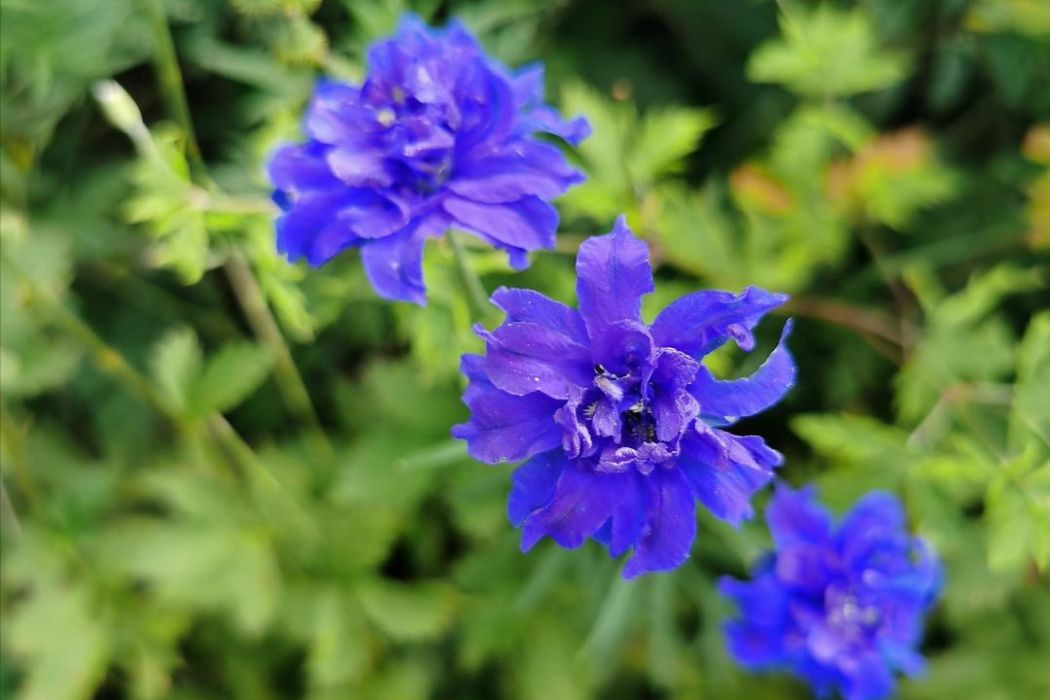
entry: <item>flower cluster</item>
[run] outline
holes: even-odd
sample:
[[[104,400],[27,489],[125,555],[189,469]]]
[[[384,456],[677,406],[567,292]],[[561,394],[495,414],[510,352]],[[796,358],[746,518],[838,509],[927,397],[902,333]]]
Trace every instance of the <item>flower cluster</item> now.
[[[478,329],[487,346],[485,356],[463,356],[462,369],[471,382],[463,398],[471,411],[470,422],[455,427],[452,434],[467,441],[470,455],[490,463],[527,460],[515,473],[507,510],[511,521],[522,528],[522,548],[527,550],[545,535],[572,549],[591,536],[605,545],[613,557],[634,549],[623,571],[625,577],[674,568],[687,559],[696,530],[694,498],[715,515],[734,524],[751,515],[750,496],[770,480],[782,457],[756,436],[738,437],[721,428],[774,405],[794,383],[795,365],[784,343],[791,326],[786,325],[779,345],[751,378],[719,381],[700,363],[703,357],[731,339],[746,351],[754,348],[752,329],[764,314],[787,298],[750,287],[741,294],[702,290],[670,304],[649,327],[641,319],[641,298],[654,289],[646,244],[633,237],[621,217],[611,234],[589,239],[581,246],[577,260],[579,312],[530,290],[500,288],[491,300],[506,313],[506,321],[492,332]]]
[[[776,550],[760,562],[750,583],[727,578],[720,581],[720,591],[738,604],[742,616],[725,627],[731,654],[741,665],[754,670],[790,670],[807,680],[820,697],[837,689],[848,700],[876,700],[890,696],[894,687],[893,671],[915,674],[923,669],[923,660],[917,651],[924,614],[939,592],[942,571],[936,558],[923,542],[907,534],[903,509],[895,497],[877,491],[862,498],[836,528],[829,513],[816,502],[812,489],[794,491],[779,487],[766,513]]]
[[[394,37],[374,44],[368,54],[369,73],[360,86],[325,80],[318,85],[304,122],[307,142],[279,149],[268,166],[276,190],[274,198],[283,212],[277,224],[279,251],[318,266],[349,247],[360,247],[363,266],[376,292],[387,299],[425,303],[422,260],[424,241],[455,226],[507,251],[515,269],[527,267],[526,251],[553,247],[559,215],[548,201],[584,178],[567,163],[560,149],[535,137],[538,132],[556,135],[575,145],[589,134],[589,126],[582,117],[568,122],[543,101],[543,70],[536,64],[514,73],[489,58],[463,26],[454,22],[443,30],[431,30],[416,17],[404,17]]]
[[[702,290],[671,303],[648,326],[641,318],[641,299],[654,289],[647,245],[633,237],[621,216],[611,233],[584,241],[576,261],[578,311],[530,290],[499,288],[491,299],[507,316],[492,332],[479,327],[486,353],[462,357],[470,419],[452,429],[474,458],[491,463],[523,461],[513,474],[507,512],[527,551],[545,536],[570,549],[593,537],[614,557],[632,552],[622,571],[625,578],[675,568],[687,560],[696,532],[696,501],[734,526],[752,515],[751,496],[772,479],[783,458],[756,436],[737,436],[724,429],[777,403],[794,384],[796,367],[786,345],[792,322],[786,322],[777,347],[751,377],[719,380],[702,364],[704,357],[730,340],[747,352],[754,348],[753,329],[767,312],[785,302],[787,297],[751,287],[738,294]],[[278,247],[287,256],[320,265],[347,248],[360,247],[362,263],[377,293],[389,299],[426,303],[421,264],[424,242],[453,226],[508,252],[513,268],[524,268],[528,251],[553,247],[559,217],[549,201],[583,179],[558,149],[535,136],[549,133],[575,145],[590,132],[582,117],[568,122],[543,102],[542,68],[531,67],[515,73],[489,59],[462,25],[433,30],[409,15],[394,35],[369,49],[369,74],[360,87],[331,81],[319,84],[305,120],[307,142],[282,148],[269,164],[279,206]],[[923,616],[940,589],[940,564],[922,542],[907,535],[901,505],[889,494],[869,493],[837,527],[809,490],[780,488],[766,514],[777,548],[760,563],[751,582],[722,579],[719,589],[740,607],[740,616],[725,627],[731,653],[747,669],[791,669],[823,696],[837,690],[848,700],[879,700],[893,692],[894,672],[917,673],[924,663],[916,649]]]

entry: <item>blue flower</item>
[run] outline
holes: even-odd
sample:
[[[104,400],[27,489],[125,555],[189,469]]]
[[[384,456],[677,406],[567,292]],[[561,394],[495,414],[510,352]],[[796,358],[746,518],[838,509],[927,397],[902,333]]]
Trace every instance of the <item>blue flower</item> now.
[[[621,217],[611,234],[589,239],[581,246],[577,260],[579,312],[530,290],[500,288],[492,296],[493,303],[507,313],[504,323],[491,332],[478,329],[488,348],[484,356],[464,355],[461,365],[470,382],[463,399],[472,413],[469,422],[453,428],[453,435],[467,441],[470,455],[488,463],[527,460],[513,475],[507,513],[513,525],[522,527],[522,549],[527,550],[546,535],[565,548],[576,548],[591,536],[606,546],[612,557],[634,550],[622,573],[626,578],[676,567],[687,559],[696,530],[694,498],[720,518],[735,524],[752,515],[750,496],[770,480],[782,457],[754,436],[739,437],[720,429],[774,405],[794,383],[795,365],[785,345],[789,324],[771,357],[750,378],[719,381],[700,363],[704,356],[731,339],[746,351],[754,348],[752,329],[766,312],[784,302],[786,297],[750,287],[739,295],[717,291],[699,291],[670,304],[649,327],[641,319],[641,297],[654,289],[646,244],[634,238]]]
[[[553,134],[575,145],[591,131],[582,117],[566,123],[543,99],[543,66],[533,64],[514,73],[489,58],[465,28],[454,21],[442,30],[432,30],[412,15],[403,18],[394,37],[374,44],[368,52],[369,73],[360,87],[335,81],[320,81],[304,121],[307,142],[281,148],[270,161],[269,174],[276,189],[274,198],[283,212],[277,223],[277,246],[284,255],[319,266],[347,248],[360,247],[363,265],[376,292],[385,298],[426,304],[421,262],[424,242],[454,225],[507,252],[514,268],[527,267],[526,251],[553,247],[559,216],[549,201],[584,179],[554,146],[536,138],[537,133]]]
[[[894,689],[894,670],[913,675],[923,670],[924,662],[917,650],[924,615],[938,594],[942,576],[939,561],[921,540],[908,536],[903,509],[894,495],[874,491],[859,501],[836,528],[828,511],[818,504],[811,488],[795,491],[779,487],[766,513],[776,550],[760,562],[750,583],[725,578],[720,581],[720,591],[737,603],[742,617],[726,624],[729,651],[738,663],[751,670],[790,670],[809,682],[818,696],[828,696],[837,688],[846,700],[876,700],[890,696]]]

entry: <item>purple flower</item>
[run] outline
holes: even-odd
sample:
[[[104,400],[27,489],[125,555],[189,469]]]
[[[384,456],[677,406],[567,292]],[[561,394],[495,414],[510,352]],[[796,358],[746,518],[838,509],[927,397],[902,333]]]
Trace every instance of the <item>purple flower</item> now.
[[[467,441],[470,455],[487,463],[528,460],[514,472],[507,512],[512,523],[522,528],[522,549],[527,550],[546,535],[565,548],[577,548],[590,536],[604,544],[612,557],[634,550],[622,573],[626,578],[676,567],[687,559],[696,530],[694,498],[720,518],[735,524],[752,515],[749,497],[770,480],[782,457],[754,436],[739,437],[720,429],[774,405],[793,384],[796,367],[785,345],[789,325],[769,359],[748,379],[717,381],[699,361],[730,339],[747,351],[755,345],[751,330],[765,313],[787,299],[752,287],[738,295],[717,291],[695,292],[668,306],[649,327],[641,321],[641,297],[654,289],[646,244],[634,238],[621,217],[610,235],[591,238],[581,246],[577,260],[579,312],[533,291],[502,288],[493,293],[492,302],[507,313],[505,322],[491,333],[478,329],[488,348],[484,356],[464,355],[461,365],[470,382],[463,399],[472,412],[469,422],[453,428],[453,435]]]
[[[743,667],[755,670],[790,670],[808,681],[818,696],[828,696],[835,688],[848,700],[876,700],[890,696],[894,689],[894,670],[913,675],[923,670],[924,662],[917,650],[924,615],[940,591],[941,569],[938,560],[922,541],[907,534],[903,509],[895,496],[874,491],[861,499],[837,527],[809,487],[796,492],[780,486],[766,512],[776,549],[760,563],[750,584],[723,577],[719,590],[737,603],[742,617],[726,624],[729,652]]]
[[[307,142],[280,148],[269,164],[269,175],[276,189],[274,198],[284,212],[277,222],[278,249],[291,259],[304,259],[317,267],[349,247],[360,247],[363,265],[376,292],[385,298],[426,304],[421,261],[425,240],[456,226],[507,252],[515,269],[527,267],[526,251],[554,247],[558,215],[549,201],[584,179],[556,147],[534,137],[538,132],[556,135],[575,145],[589,134],[590,127],[582,117],[566,123],[543,99],[543,69],[538,63],[513,72],[489,58],[465,28],[455,21],[442,30],[432,30],[414,16],[404,17],[394,37],[374,44],[368,52],[369,74],[360,87],[330,80],[319,82],[304,121]]]

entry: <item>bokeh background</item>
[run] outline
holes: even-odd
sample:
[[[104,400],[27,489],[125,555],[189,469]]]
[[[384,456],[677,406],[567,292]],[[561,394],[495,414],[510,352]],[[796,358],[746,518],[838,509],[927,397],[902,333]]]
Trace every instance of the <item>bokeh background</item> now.
[[[651,245],[659,276],[649,311],[697,288],[759,286],[791,293],[800,383],[780,407],[740,426],[786,453],[783,479],[815,483],[838,511],[871,487],[893,490],[905,500],[912,527],[939,550],[948,566],[945,594],[927,622],[928,675],[901,685],[902,699],[1036,700],[1050,697],[1050,292],[1050,4],[1036,0],[877,0],[831,3],[700,0],[419,0],[0,0],[2,223],[0,382],[2,390],[2,637],[0,696],[30,700],[96,698],[374,699],[805,698],[805,686],[782,676],[748,677],[727,660],[719,630],[731,607],[713,592],[718,575],[741,575],[769,543],[760,519],[735,530],[703,514],[693,557],[677,571],[624,583],[614,562],[593,542],[567,553],[546,542],[524,556],[503,511],[511,467],[473,464],[447,430],[464,417],[457,355],[481,347],[469,330],[477,315],[444,240],[427,247],[428,309],[385,303],[374,297],[352,252],[319,271],[286,264],[276,253],[263,164],[278,143],[298,137],[298,119],[317,75],[359,79],[367,43],[390,32],[403,9],[439,21],[456,14],[508,65],[545,60],[552,100],[568,114],[585,113],[596,131],[573,155],[590,179],[558,202],[563,215],[558,251],[537,253],[530,271],[511,275],[502,256],[480,248],[467,251],[485,286],[529,286],[573,302],[572,256],[583,237],[607,231],[620,211]],[[746,373],[774,343],[782,318],[764,323],[755,358],[730,349],[711,358],[719,373]]]

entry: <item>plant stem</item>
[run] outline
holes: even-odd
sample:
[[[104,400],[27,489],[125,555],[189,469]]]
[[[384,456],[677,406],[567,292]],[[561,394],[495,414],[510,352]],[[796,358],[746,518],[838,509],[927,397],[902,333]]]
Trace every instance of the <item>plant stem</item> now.
[[[273,351],[276,359],[274,367],[276,379],[283,398],[294,415],[310,429],[312,440],[328,457],[333,453],[324,435],[307,390],[290,352],[251,268],[240,252],[235,250],[228,258],[224,268],[235,295],[257,339]],[[160,85],[169,108],[185,132],[187,140],[187,154],[198,177],[204,181],[215,206],[222,208],[236,206],[236,211],[256,214],[273,212],[270,203],[240,200],[217,192],[209,179],[194,132],[173,42],[161,0],[148,0],[151,11],[151,20],[156,46],[155,57]]]
[[[470,304],[473,308],[476,318],[480,320],[487,316],[490,308],[489,299],[482,283],[470,264],[459,234],[449,229],[447,235],[452,248],[456,264],[467,292]]]
[[[281,395],[298,420],[307,426],[311,433],[311,440],[329,458],[333,453],[323,431],[306,387],[297,369],[290,351],[265,299],[262,291],[248,263],[239,251],[233,250],[224,267],[225,271],[235,295],[256,337],[275,354],[274,372]]]
[[[205,167],[195,133],[184,90],[181,72],[162,0],[146,0],[150,16],[151,28],[155,44],[154,61],[160,88],[168,109],[185,133],[187,156],[193,169],[204,175]]]
[[[22,530],[20,522],[1,477],[0,478],[0,521],[5,525],[4,530],[10,529],[16,539],[20,537]]]
[[[898,325],[897,320],[881,312],[833,300],[795,296],[783,308],[785,313],[811,317],[829,322],[856,331],[871,342],[874,338],[887,341],[895,347],[895,351],[890,359],[898,363],[902,361],[901,351],[917,333],[916,329],[902,319]],[[882,353],[884,349],[876,343],[871,344]]]
[[[4,453],[8,456],[13,466],[15,479],[27,502],[30,509],[34,510],[39,502],[39,491],[26,458],[24,440],[25,432],[11,420],[10,411],[5,407],[0,407],[0,436],[5,447]]]
[[[174,425],[188,441],[195,441],[201,437],[200,426],[189,422],[169,405],[147,379],[128,363],[121,353],[109,345],[60,301],[49,293],[41,289],[12,261],[5,256],[2,260],[8,264],[28,289],[31,302],[39,303],[46,314],[63,330],[81,342],[91,350],[100,368],[132,392],[143,399]],[[299,505],[282,489],[280,483],[259,460],[251,448],[221,414],[215,413],[206,419],[205,426],[212,439],[236,465],[240,465],[255,484],[261,484],[268,492],[277,496],[295,513],[297,518],[314,534],[319,534],[316,527]]]

